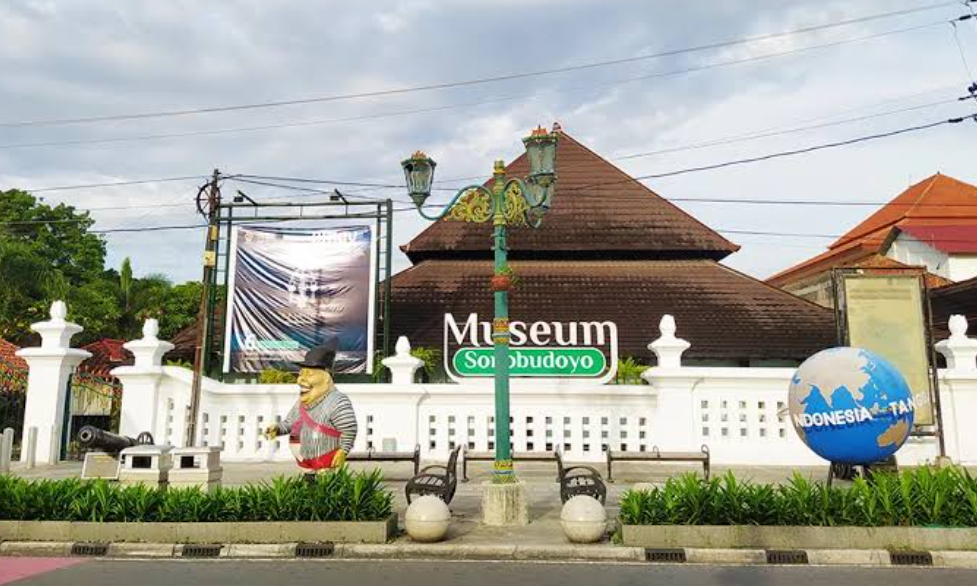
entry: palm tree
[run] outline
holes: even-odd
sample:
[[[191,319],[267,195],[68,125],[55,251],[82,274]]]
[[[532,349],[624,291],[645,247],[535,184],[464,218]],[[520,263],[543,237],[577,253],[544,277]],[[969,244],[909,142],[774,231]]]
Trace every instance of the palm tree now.
[[[123,309],[126,314],[129,311],[131,306],[131,298],[133,282],[133,276],[131,262],[129,257],[126,257],[123,261],[120,270],[120,288],[123,299]]]

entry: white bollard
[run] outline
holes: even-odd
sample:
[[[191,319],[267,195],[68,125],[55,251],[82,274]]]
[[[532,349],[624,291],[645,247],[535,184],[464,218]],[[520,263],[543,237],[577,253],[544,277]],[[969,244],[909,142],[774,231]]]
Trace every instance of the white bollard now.
[[[561,513],[561,523],[566,536],[572,543],[593,543],[601,540],[605,534],[607,517],[605,508],[598,500],[590,496],[579,495],[571,498],[564,504]]]
[[[414,541],[423,542],[437,542],[443,540],[447,534],[450,525],[451,515],[449,507],[438,497],[431,495],[426,495],[418,498],[409,506],[405,514],[405,527],[408,534]]]
[[[22,446],[22,449],[25,450],[26,457],[24,460],[26,469],[31,469],[35,467],[36,459],[37,437],[38,433],[37,427],[32,426],[28,430],[26,445]]]
[[[53,465],[58,463],[60,459],[61,437],[61,425],[56,425],[51,427],[50,435],[48,463]]]
[[[12,428],[6,428],[0,438],[0,474],[5,474],[10,472],[13,447],[14,431]]]

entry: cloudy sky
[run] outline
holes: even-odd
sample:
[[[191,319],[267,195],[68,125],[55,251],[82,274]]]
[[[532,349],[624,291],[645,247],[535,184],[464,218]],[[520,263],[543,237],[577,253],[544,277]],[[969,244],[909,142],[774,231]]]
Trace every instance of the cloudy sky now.
[[[19,123],[172,111],[376,92],[618,60],[848,20],[891,11],[938,5],[935,0],[797,0],[645,1],[511,0],[331,2],[253,0],[138,2],[130,0],[4,0],[0,14],[0,188],[30,189],[199,175],[212,171],[388,184],[400,182],[399,159],[420,147],[437,159],[439,179],[486,176],[494,158],[510,159],[521,152],[520,137],[533,126],[558,120],[569,133],[633,175],[655,174],[851,138],[940,120],[977,111],[977,103],[956,101],[970,83],[949,20],[966,13],[960,2],[946,2],[933,9],[759,41],[554,74],[416,92],[215,113],[66,124],[15,124]],[[692,202],[698,198],[881,202],[937,171],[977,184],[977,125],[970,122],[807,155],[646,181],[649,186],[717,230],[829,235],[844,233],[874,208]],[[92,209],[99,230],[195,224],[192,199],[202,178],[110,188],[37,191],[44,199]],[[110,264],[131,255],[138,275],[161,271],[177,281],[200,278],[201,231],[182,230],[108,234]],[[743,249],[725,262],[760,278],[823,250],[830,238],[747,235],[727,232]],[[971,69],[977,68],[977,18],[958,24],[958,36]],[[412,212],[396,214],[395,244],[405,243],[425,225]],[[228,182],[225,187],[267,200],[303,194],[274,188]],[[353,196],[406,198],[402,190],[347,188]],[[399,252],[395,269],[409,264]]]

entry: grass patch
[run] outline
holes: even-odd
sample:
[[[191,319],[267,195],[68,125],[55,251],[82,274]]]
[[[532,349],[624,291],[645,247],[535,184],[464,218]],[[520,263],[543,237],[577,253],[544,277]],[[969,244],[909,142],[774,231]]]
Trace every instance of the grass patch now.
[[[196,488],[183,488],[164,490],[142,486],[122,486],[102,480],[84,481],[75,479],[30,481],[14,476],[0,476],[0,520],[120,522],[225,522],[290,521],[382,521],[391,515],[393,495],[383,487],[380,470],[369,473],[350,473],[345,467],[335,471],[317,476],[314,483],[301,478],[278,478],[270,482],[235,488],[221,488],[208,493]]]
[[[709,480],[690,474],[670,479],[662,486],[642,491],[628,491],[622,497],[620,504],[620,520],[623,525],[721,525],[812,526],[858,526],[873,527],[908,526],[977,527],[977,481],[963,468],[934,468],[924,467],[893,474],[877,473],[869,480],[858,477],[850,487],[829,487],[796,474],[784,485],[757,484],[738,480],[731,473]]]

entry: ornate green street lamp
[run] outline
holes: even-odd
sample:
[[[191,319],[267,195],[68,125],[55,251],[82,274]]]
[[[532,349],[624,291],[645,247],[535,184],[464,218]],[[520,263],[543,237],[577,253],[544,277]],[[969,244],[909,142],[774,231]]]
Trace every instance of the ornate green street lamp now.
[[[419,150],[402,162],[409,194],[422,216],[429,220],[461,221],[483,223],[491,222],[494,226],[494,276],[491,281],[494,297],[495,313],[492,332],[495,362],[495,455],[493,483],[505,483],[514,482],[509,429],[510,414],[509,403],[509,346],[508,289],[512,286],[507,261],[506,226],[517,225],[539,226],[551,202],[556,180],[555,166],[557,134],[539,127],[523,140],[530,167],[530,175],[524,180],[506,177],[504,163],[500,160],[495,161],[491,189],[481,185],[473,185],[462,188],[439,214],[431,215],[425,212],[425,203],[430,195],[436,163]]]

